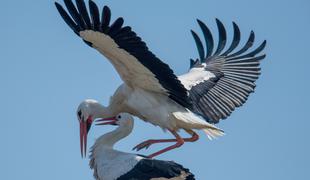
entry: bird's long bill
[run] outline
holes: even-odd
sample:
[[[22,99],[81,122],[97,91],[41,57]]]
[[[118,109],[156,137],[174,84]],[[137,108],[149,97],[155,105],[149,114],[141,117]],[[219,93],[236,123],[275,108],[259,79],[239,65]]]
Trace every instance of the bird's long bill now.
[[[86,156],[87,142],[87,123],[85,122],[80,122],[80,144],[81,154],[82,158]]]
[[[97,120],[96,119],[97,124],[95,125],[118,125],[116,124],[117,120],[116,117],[112,117],[108,118],[105,118]]]

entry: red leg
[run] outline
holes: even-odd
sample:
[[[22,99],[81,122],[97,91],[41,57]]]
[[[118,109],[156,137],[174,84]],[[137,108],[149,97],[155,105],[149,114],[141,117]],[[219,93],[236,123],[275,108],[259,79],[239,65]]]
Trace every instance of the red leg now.
[[[159,139],[157,140],[152,139],[145,141],[139,144],[132,149],[134,150],[136,149],[138,151],[144,148],[147,149],[153,144],[159,143],[176,142],[177,142],[177,139]],[[190,138],[182,138],[184,142],[194,142],[198,140],[199,139],[199,135],[193,131],[191,130],[186,130],[186,132],[192,135]]]
[[[193,135],[189,138],[184,138],[184,141],[187,142],[194,142],[198,140],[199,139],[199,135],[195,132],[191,130],[186,130],[186,132],[190,134],[191,135]]]
[[[173,145],[163,149],[148,156],[148,158],[152,158],[166,152],[179,147],[183,145],[184,144],[184,140],[174,131],[170,131],[172,130],[169,131],[176,137],[176,144]]]

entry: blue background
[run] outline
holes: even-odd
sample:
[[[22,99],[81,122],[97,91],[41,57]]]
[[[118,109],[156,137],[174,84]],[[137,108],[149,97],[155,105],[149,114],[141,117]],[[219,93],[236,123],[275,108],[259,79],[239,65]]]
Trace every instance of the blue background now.
[[[191,169],[198,179],[214,179],[218,180],[231,179],[245,180],[278,179],[310,179],[310,155],[309,130],[310,120],[308,116],[309,108],[309,61],[310,4],[308,0],[285,0],[281,1],[271,0],[225,0],[169,1],[165,0],[147,1],[130,0],[126,1],[96,1],[100,6],[107,5],[112,9],[112,19],[122,15],[125,19],[125,24],[131,26],[147,42],[149,47],[156,55],[169,64],[176,74],[182,74],[188,70],[190,57],[199,57],[189,30],[193,29],[201,35],[200,29],[195,20],[197,18],[202,19],[217,37],[215,18],[221,19],[228,31],[229,43],[232,38],[232,21],[236,21],[241,30],[243,42],[248,38],[250,30],[254,30],[256,34],[256,46],[266,38],[268,42],[265,52],[268,56],[262,63],[262,74],[257,83],[256,93],[252,94],[246,104],[234,112],[230,117],[218,125],[226,131],[226,136],[210,142],[205,135],[200,132],[201,138],[199,142],[186,144],[181,148],[162,155],[160,159],[174,160]],[[92,179],[92,172],[88,166],[88,159],[81,159],[79,147],[79,127],[76,116],[76,108],[83,99],[94,98],[105,104],[121,81],[109,62],[97,52],[86,45],[70,30],[58,14],[52,1],[34,0],[30,1],[0,1],[0,80],[1,84],[0,103],[1,122],[0,129],[0,179],[43,179],[47,180],[62,179]],[[167,133],[163,133],[161,129],[136,119],[135,130],[128,138],[117,145],[117,149],[128,151],[136,144],[149,138],[167,138],[171,136]],[[89,135],[89,145],[92,145],[96,137],[112,129],[111,127],[93,127]],[[164,146],[156,145],[141,153],[149,154]]]

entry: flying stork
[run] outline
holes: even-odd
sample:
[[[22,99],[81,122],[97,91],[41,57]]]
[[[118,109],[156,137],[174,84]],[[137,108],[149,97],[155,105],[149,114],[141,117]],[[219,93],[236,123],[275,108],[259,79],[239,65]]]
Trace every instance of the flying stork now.
[[[133,118],[130,114],[126,113],[120,113],[115,117],[107,119],[103,119],[97,120],[101,123],[97,125],[117,125],[118,127],[114,130],[99,137],[94,144],[91,149],[90,162],[90,166],[93,170],[95,179],[100,180],[127,180],[132,179],[147,180],[155,178],[165,179],[169,179],[174,178],[181,180],[195,180],[194,175],[181,165],[176,163],[172,161],[165,161],[153,159],[148,158],[140,155],[134,154],[118,151],[113,148],[116,143],[120,140],[128,136],[132,131],[134,124]]]
[[[119,112],[127,112],[144,120],[171,132],[175,139],[147,140],[133,148],[139,150],[146,148],[155,143],[168,142],[175,142],[175,144],[148,156],[151,158],[182,145],[186,142],[195,142],[199,137],[195,130],[204,130],[210,138],[224,135],[222,130],[213,125],[222,119],[226,119],[236,107],[241,106],[247,99],[250,93],[254,91],[256,81],[260,74],[260,62],[266,55],[258,55],[265,47],[266,41],[248,53],[248,49],[254,44],[254,32],[252,31],[245,45],[241,49],[237,50],[241,37],[239,27],[233,22],[234,35],[231,45],[224,51],[227,41],[225,28],[221,21],[216,19],[219,35],[217,47],[214,52],[214,41],[210,30],[202,21],[197,20],[205,39],[206,51],[200,38],[195,32],[191,31],[199,52],[199,59],[190,59],[190,71],[180,76],[176,76],[171,68],[153,54],[139,36],[128,26],[123,25],[124,21],[121,16],[111,23],[111,10],[105,5],[100,16],[99,9],[94,2],[90,0],[88,10],[83,0],[76,0],[76,6],[69,0],[64,0],[67,12],[58,2],[54,2],[60,14],[69,27],[90,46],[96,49],[108,59],[117,71],[124,83],[120,85],[112,97],[108,106],[106,107],[93,100],[87,100],[81,103],[92,109],[90,114],[81,110],[77,112],[78,118],[87,120],[81,123],[81,147],[86,146],[85,135],[90,122],[97,118],[115,117]],[[182,129],[192,136],[184,139],[177,132]]]

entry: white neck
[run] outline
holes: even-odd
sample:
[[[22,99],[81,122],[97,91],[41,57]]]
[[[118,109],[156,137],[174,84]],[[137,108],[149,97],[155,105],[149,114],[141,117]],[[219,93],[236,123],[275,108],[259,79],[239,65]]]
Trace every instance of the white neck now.
[[[130,122],[125,125],[121,125],[113,131],[112,131],[101,136],[97,139],[93,148],[94,151],[96,151],[96,149],[113,149],[113,146],[120,140],[126,137],[132,132],[133,126],[133,121]]]
[[[115,179],[126,173],[132,169],[143,157],[134,154],[122,152],[113,149],[113,146],[120,140],[124,138],[130,134],[133,128],[133,121],[129,121],[129,123],[121,124],[118,128],[113,131],[103,135],[97,139],[93,147],[92,148],[92,152],[90,156],[90,166],[94,171],[94,177],[97,179]]]

